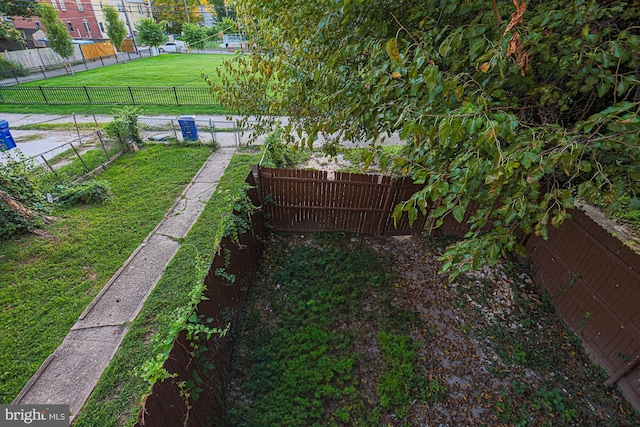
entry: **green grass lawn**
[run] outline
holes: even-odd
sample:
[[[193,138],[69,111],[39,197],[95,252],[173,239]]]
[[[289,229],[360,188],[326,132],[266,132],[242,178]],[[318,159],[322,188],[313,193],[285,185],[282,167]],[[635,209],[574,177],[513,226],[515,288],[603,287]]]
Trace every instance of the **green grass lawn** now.
[[[143,151],[123,155],[97,179],[108,181],[114,194],[114,199],[101,204],[57,209],[53,214],[57,219],[53,225],[46,228],[47,237],[28,235],[0,242],[0,335],[0,403],[10,403],[45,359],[56,349],[84,309],[144,238],[158,223],[180,193],[211,153],[211,148],[149,145]]]
[[[45,86],[52,87],[113,86],[171,87],[176,86],[199,87],[208,87],[200,75],[204,72],[214,81],[219,80],[216,70],[225,59],[231,59],[230,55],[202,54],[175,54],[146,58],[87,71],[80,72],[73,76],[64,76],[21,84],[20,87],[30,87]],[[2,103],[0,107],[0,112],[31,114],[35,113],[48,114],[110,114],[122,108],[122,106],[100,105],[28,105],[8,104]],[[146,115],[221,114],[227,114],[229,111],[219,106],[204,106],[140,106],[140,113]]]
[[[212,79],[217,79],[216,69],[221,66],[224,59],[232,59],[229,55],[204,54],[200,55],[192,54],[163,55],[128,62],[77,73],[73,76],[63,76],[21,84],[20,86],[117,86],[175,86],[179,85],[196,86],[207,86],[200,76],[202,72],[207,73]]]
[[[75,427],[113,426],[130,425],[136,420],[144,394],[149,392],[150,386],[139,374],[144,363],[156,357],[160,352],[173,319],[174,312],[186,306],[190,301],[189,292],[194,282],[204,279],[199,276],[197,264],[201,259],[211,260],[217,247],[222,231],[220,226],[223,216],[232,211],[234,203],[250,170],[249,165],[257,163],[260,158],[260,154],[235,154],[200,217],[188,234],[175,256],[165,270],[162,277],[148,298],[142,310],[130,328],[113,360],[103,374],[94,391],[74,422]]]

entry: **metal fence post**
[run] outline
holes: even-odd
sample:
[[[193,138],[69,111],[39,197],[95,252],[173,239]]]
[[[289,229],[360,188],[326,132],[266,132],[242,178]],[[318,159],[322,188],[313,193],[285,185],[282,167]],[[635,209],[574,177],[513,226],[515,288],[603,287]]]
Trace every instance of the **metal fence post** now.
[[[87,165],[80,155],[76,148],[74,147],[72,142],[69,143],[75,153],[80,160],[84,167],[87,173],[88,172],[90,171]]]
[[[175,139],[177,140],[178,138],[177,133],[175,128],[175,124],[173,119],[171,119],[171,124]]]
[[[102,147],[108,160],[110,160],[110,157],[107,150],[100,130],[97,130],[96,132]],[[94,118],[95,120],[95,116],[94,114]]]
[[[214,124],[212,120],[213,119],[209,119],[210,126],[210,130],[212,138],[212,142],[213,144],[217,144],[217,143],[214,130]]]
[[[79,142],[80,140],[80,144],[82,144],[82,141],[78,125],[75,113],[72,113],[73,118],[76,130],[78,137]]]
[[[174,85],[173,89],[176,102],[177,107],[178,106],[180,105],[177,93],[176,87]]]
[[[58,175],[44,156],[44,155],[39,156],[42,158],[46,165],[47,165],[54,175],[58,180],[58,181],[62,182],[62,181]]]
[[[49,105],[49,103],[44,91],[43,87],[42,86],[38,86],[46,105]]]

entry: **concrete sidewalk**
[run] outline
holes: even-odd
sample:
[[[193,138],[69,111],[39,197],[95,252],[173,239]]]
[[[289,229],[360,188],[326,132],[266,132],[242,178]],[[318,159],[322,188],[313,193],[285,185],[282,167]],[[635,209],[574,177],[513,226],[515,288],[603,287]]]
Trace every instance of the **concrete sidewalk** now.
[[[15,399],[13,404],[70,404],[73,419],[78,413],[119,347],[131,323],[137,316],[149,295],[161,277],[164,269],[180,247],[178,239],[185,236],[199,216],[231,159],[235,149],[225,148],[214,152],[186,188],[183,194],[161,222],[146,238],[88,306],[59,347],[49,356]]]

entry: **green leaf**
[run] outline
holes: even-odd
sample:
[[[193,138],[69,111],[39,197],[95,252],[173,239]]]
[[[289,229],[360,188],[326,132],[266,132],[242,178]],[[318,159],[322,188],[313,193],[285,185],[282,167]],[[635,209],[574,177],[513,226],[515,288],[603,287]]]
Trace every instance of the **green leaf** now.
[[[396,61],[400,62],[402,60],[401,59],[398,48],[397,40],[396,38],[392,38],[387,41],[385,49],[390,58]]]
[[[461,223],[463,222],[466,210],[463,205],[456,205],[453,209],[453,215],[457,222]]]

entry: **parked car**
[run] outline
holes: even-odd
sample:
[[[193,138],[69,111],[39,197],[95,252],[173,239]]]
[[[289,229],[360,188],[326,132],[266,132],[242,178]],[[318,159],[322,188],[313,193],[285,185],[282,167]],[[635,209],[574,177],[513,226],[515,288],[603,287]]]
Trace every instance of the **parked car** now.
[[[167,52],[168,53],[184,53],[188,51],[185,43],[181,41],[176,41],[172,42],[168,42],[163,45],[158,47],[158,51],[161,53]]]

